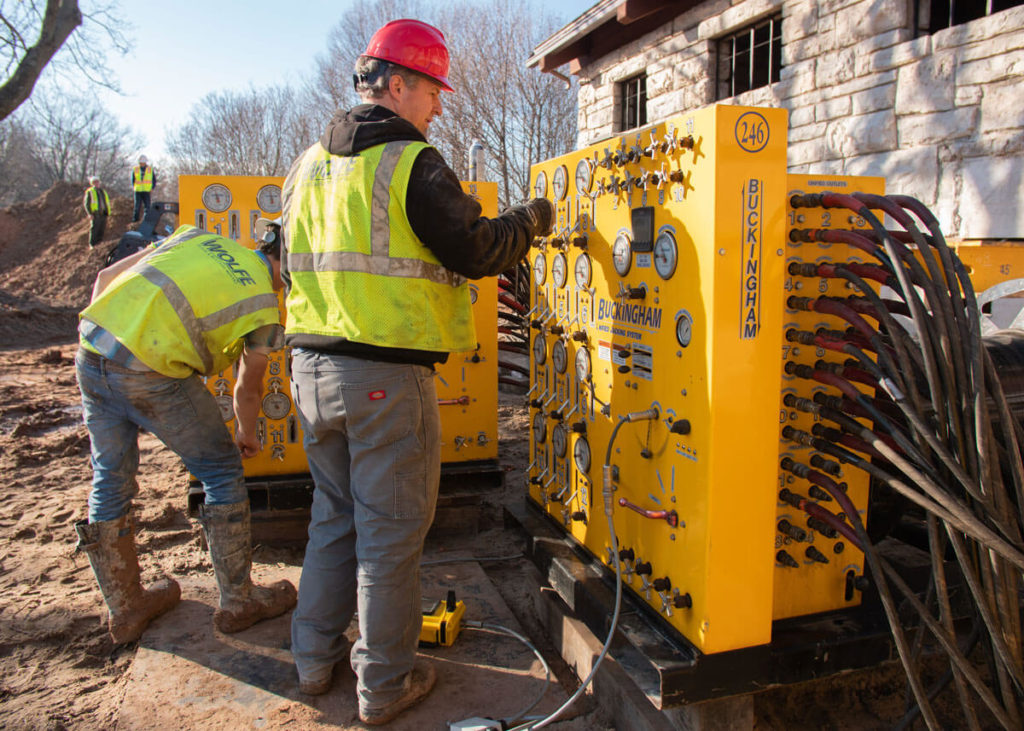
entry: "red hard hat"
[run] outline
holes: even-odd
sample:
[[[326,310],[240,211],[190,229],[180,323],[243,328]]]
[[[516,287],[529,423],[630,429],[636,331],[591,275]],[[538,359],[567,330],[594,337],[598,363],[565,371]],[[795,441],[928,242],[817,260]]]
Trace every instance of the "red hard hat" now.
[[[449,68],[449,55],[442,31],[421,21],[410,19],[400,19],[388,23],[375,33],[369,43],[364,55],[394,63],[425,75],[437,82],[447,91],[453,91],[447,79]]]

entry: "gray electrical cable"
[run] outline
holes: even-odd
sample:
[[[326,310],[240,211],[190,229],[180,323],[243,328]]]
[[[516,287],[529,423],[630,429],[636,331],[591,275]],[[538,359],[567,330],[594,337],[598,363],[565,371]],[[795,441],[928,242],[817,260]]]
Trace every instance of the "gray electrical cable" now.
[[[518,639],[532,651],[541,663],[545,671],[545,681],[538,696],[526,707],[512,716],[501,720],[505,724],[510,724],[525,718],[530,711],[539,704],[548,690],[551,674],[550,668],[544,657],[532,643],[525,636],[511,629],[498,624],[472,621],[463,621],[463,627],[467,629],[475,629],[479,631],[492,631],[502,633]]]

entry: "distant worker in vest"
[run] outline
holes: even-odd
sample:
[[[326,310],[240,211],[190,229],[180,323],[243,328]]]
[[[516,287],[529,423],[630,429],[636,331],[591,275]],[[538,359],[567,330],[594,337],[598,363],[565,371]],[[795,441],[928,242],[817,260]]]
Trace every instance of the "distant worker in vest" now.
[[[92,175],[89,179],[90,186],[86,191],[83,198],[83,207],[91,219],[89,238],[89,248],[93,248],[103,240],[108,215],[112,212],[109,195],[102,186],[100,178]]]
[[[80,347],[75,362],[89,436],[94,479],[88,502],[88,520],[76,523],[81,548],[86,552],[109,611],[108,627],[115,644],[137,640],[152,619],[178,603],[181,589],[172,578],[142,587],[131,508],[138,491],[139,429],[148,430],[179,456],[206,493],[199,512],[220,596],[212,621],[220,632],[235,633],[263,619],[280,615],[295,605],[297,591],[287,580],[260,587],[251,581],[250,509],[241,460],[262,451],[257,422],[267,355],[284,344],[276,293],[280,286],[280,233],[271,222],[261,219],[259,246],[255,251],[228,239],[184,225],[156,249],[147,248],[99,272],[91,304],[80,314]],[[229,369],[237,360],[238,372],[233,398],[235,433],[233,440],[217,402],[200,378]]]
[[[355,67],[354,84],[363,104],[336,112],[320,139],[295,161],[284,183],[286,342],[293,347],[292,385],[315,489],[308,542],[292,626],[292,649],[302,693],[316,695],[329,691],[333,667],[346,654],[345,631],[357,610],[360,634],[349,654],[356,676],[360,720],[372,726],[386,723],[428,695],[435,681],[435,668],[416,657],[421,620],[419,564],[425,536],[433,518],[440,478],[440,423],[433,369],[453,352],[471,351],[477,346],[467,280],[499,274],[522,259],[535,236],[549,232],[555,211],[548,200],[537,199],[512,207],[493,220],[481,216],[481,205],[462,191],[458,178],[425,136],[432,120],[442,113],[441,91],[449,91],[449,54],[441,31],[418,20],[393,20],[375,33]]]
[[[154,168],[148,164],[148,159],[146,155],[139,155],[138,164],[132,168],[132,185],[134,193],[134,209],[132,222],[143,220],[150,207],[151,193],[158,183]]]

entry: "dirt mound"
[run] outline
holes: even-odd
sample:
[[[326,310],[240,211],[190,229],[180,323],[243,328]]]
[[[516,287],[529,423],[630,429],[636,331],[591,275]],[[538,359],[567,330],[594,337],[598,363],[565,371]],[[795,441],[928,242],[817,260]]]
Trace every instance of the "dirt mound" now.
[[[89,221],[82,208],[83,188],[67,183],[58,183],[34,200],[0,210],[0,347],[30,347],[74,339],[78,312],[88,303],[93,282],[107,252],[129,227],[133,201],[123,197],[113,197],[111,202],[114,214],[109,218],[104,241],[93,250],[88,247]]]

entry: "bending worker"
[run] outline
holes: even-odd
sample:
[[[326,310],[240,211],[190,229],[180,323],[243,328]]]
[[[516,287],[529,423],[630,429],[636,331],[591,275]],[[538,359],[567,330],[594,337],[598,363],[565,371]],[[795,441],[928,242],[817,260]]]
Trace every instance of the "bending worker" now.
[[[250,510],[241,459],[260,452],[257,424],[263,376],[270,352],[281,347],[282,334],[275,290],[280,288],[280,236],[265,236],[257,251],[190,226],[182,226],[157,249],[146,249],[100,272],[90,305],[80,314],[80,347],[75,363],[90,440],[93,480],[87,520],[76,524],[80,545],[87,554],[109,610],[109,632],[117,644],[137,639],[153,617],[173,607],[181,596],[177,583],[170,579],[142,588],[130,504],[137,493],[138,429],[145,428],[181,457],[188,470],[201,481],[206,498],[199,510],[221,598],[213,622],[222,632],[235,632],[291,609],[297,599],[294,587],[285,580],[265,588],[251,583]],[[234,397],[236,432],[233,441],[215,400],[198,377],[228,369],[240,357]]]
[[[292,649],[303,693],[320,695],[330,688],[332,667],[345,656],[344,632],[358,607],[360,636],[350,651],[362,722],[383,725],[428,694],[435,681],[435,669],[424,661],[414,662],[421,625],[419,563],[425,536],[434,516],[440,473],[440,426],[433,367],[453,353],[477,347],[467,279],[496,275],[521,260],[534,237],[550,231],[554,207],[543,198],[513,207],[495,219],[482,218],[480,205],[463,191],[456,176],[425,138],[430,122],[442,112],[441,91],[449,91],[449,55],[441,31],[417,20],[396,20],[379,29],[356,64],[354,82],[363,104],[336,113],[319,140],[295,161],[284,184],[287,306],[286,342],[293,347],[292,385],[315,489],[309,535],[292,627]]]

